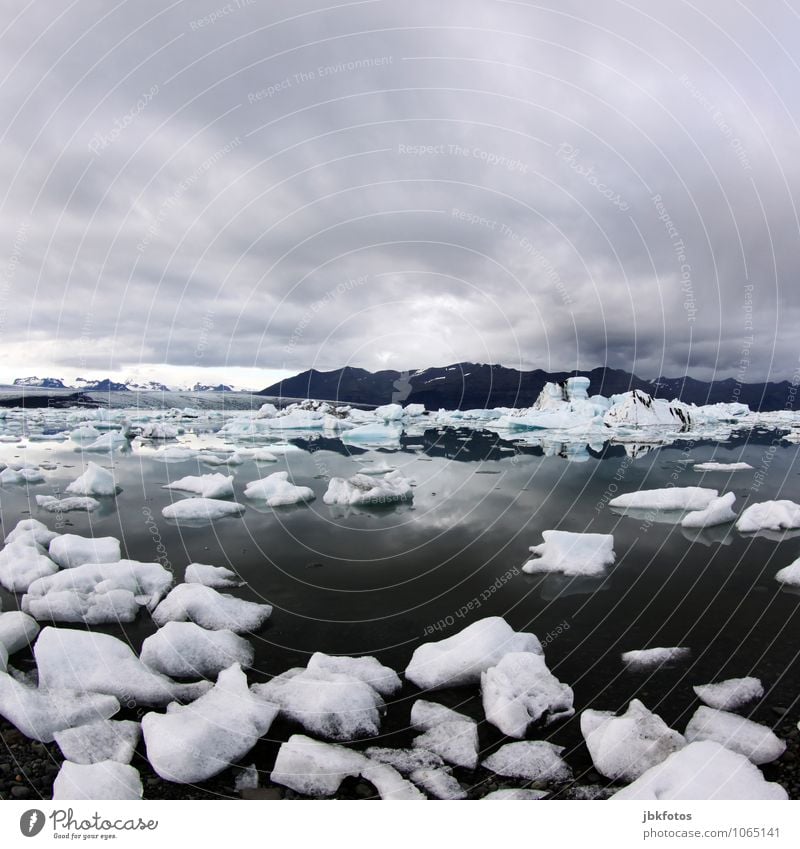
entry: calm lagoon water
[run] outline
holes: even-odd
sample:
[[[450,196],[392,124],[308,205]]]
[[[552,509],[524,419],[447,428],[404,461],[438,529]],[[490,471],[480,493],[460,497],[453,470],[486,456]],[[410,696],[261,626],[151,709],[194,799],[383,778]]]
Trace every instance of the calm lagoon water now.
[[[160,463],[148,447],[114,454],[113,465],[122,493],[94,514],[69,513],[63,532],[119,536],[130,558],[152,562],[164,551],[178,582],[188,562],[201,562],[232,567],[248,584],[234,594],[275,605],[268,626],[251,638],[257,649],[252,681],[307,663],[310,653],[369,654],[401,672],[419,642],[442,639],[483,616],[501,615],[518,630],[533,630],[545,644],[546,661],[557,676],[575,689],[575,708],[621,709],[635,696],[680,731],[698,704],[691,685],[749,673],[761,677],[769,693],[752,717],[773,724],[772,705],[792,706],[798,696],[800,596],[780,587],[773,575],[800,555],[800,536],[742,536],[732,525],[689,534],[673,521],[618,515],[606,505],[613,495],[644,488],[702,485],[737,493],[736,508],[776,497],[800,501],[798,448],[765,431],[740,433],[723,443],[677,443],[630,458],[618,444],[585,453],[580,460],[505,441],[488,432],[446,429],[404,438],[402,450],[358,450],[328,438],[296,438],[277,463],[232,467],[237,500],[248,505],[244,515],[200,527],[179,526],[161,517],[162,508],[182,495],[162,489],[163,484],[186,475],[226,470],[199,465],[197,460]],[[520,567],[544,529],[613,533],[618,562],[601,579],[522,574]],[[321,501],[330,476],[347,476],[375,463],[390,463],[416,482],[413,503],[381,508],[331,508]],[[33,495],[62,489],[81,472],[85,457],[70,443],[30,442],[24,460],[58,464],[42,485],[0,488],[0,513],[6,534],[20,518],[32,515],[53,526],[55,517],[37,509]],[[310,505],[275,509],[256,505],[242,494],[247,482],[286,468],[296,483],[311,486],[317,497]],[[619,660],[622,650],[679,645],[692,648],[690,661],[648,672],[628,672]],[[409,684],[389,707],[381,745],[409,745],[408,713],[417,691]],[[568,747],[566,756],[578,772],[591,766],[575,718],[543,730],[539,736]],[[442,691],[433,697],[478,719],[483,717],[477,687]],[[278,743],[294,730],[278,722],[254,754],[259,768],[270,769]],[[749,461],[755,471],[699,474],[690,464],[712,458],[720,462]],[[124,633],[136,649],[155,629],[146,611]],[[503,742],[498,732],[484,722],[480,725],[482,746],[489,750]],[[0,447],[0,460],[22,460],[22,450],[8,442]],[[219,444],[222,438],[207,434],[188,435],[189,444]],[[14,609],[15,598],[1,590],[3,610]],[[109,454],[89,457],[110,467]],[[31,666],[32,659],[17,655],[17,666]],[[120,627],[102,629],[121,637]]]

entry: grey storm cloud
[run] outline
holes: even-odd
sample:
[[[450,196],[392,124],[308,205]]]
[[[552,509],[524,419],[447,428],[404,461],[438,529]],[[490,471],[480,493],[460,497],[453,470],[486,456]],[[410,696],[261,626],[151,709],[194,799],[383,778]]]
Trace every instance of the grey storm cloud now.
[[[5,358],[23,370],[27,361],[93,370],[134,368],[141,364],[232,366],[295,370],[343,366],[414,368],[472,359],[527,368],[622,367],[648,377],[689,372],[698,377],[791,378],[799,367],[793,331],[800,317],[797,135],[800,19],[789,4],[562,2],[547,5],[487,0],[460,3],[369,0],[327,6],[318,2],[59,2],[6,3],[0,54],[2,279],[0,332]]]

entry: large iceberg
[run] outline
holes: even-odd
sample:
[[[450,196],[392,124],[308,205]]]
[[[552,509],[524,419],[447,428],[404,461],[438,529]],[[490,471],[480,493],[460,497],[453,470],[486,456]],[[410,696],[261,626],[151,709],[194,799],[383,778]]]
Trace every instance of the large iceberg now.
[[[45,549],[31,541],[18,541],[7,544],[0,552],[0,585],[10,592],[26,592],[30,584],[38,578],[55,573],[58,569],[58,565],[49,557],[45,553]]]
[[[160,627],[171,621],[191,621],[206,629],[217,630],[228,629],[236,633],[252,632],[260,629],[272,613],[272,606],[243,600],[201,584],[189,584],[183,583],[176,586],[153,612],[153,621]]]
[[[762,502],[751,505],[744,510],[735,525],[740,532],[753,533],[764,530],[773,531],[790,530],[800,528],[800,504],[787,500],[776,500]]]
[[[387,697],[395,694],[401,689],[402,684],[399,677],[395,671],[381,664],[376,658],[368,656],[360,657],[332,656],[317,651],[311,657],[307,665],[307,669],[313,672],[320,671],[345,674],[358,679],[369,685],[381,695]]]
[[[706,508],[687,513],[681,520],[682,527],[702,529],[732,522],[737,518],[732,508],[735,501],[735,494],[731,492],[712,500]]]
[[[85,472],[66,487],[66,493],[78,496],[112,496],[117,494],[119,489],[111,472],[93,462],[89,462]]]

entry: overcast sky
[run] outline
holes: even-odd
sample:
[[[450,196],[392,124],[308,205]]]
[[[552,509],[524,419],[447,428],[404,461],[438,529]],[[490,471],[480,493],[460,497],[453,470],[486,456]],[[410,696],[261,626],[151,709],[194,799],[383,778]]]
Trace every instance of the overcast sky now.
[[[281,374],[351,365],[402,370],[469,360],[527,368],[570,369],[609,364],[641,375],[791,379],[798,368],[800,226],[794,198],[800,196],[798,126],[800,17],[797,4],[780,0],[683,2],[376,0],[344,3],[256,0],[2,2],[4,27],[0,36],[0,275],[0,379],[37,374],[217,380],[262,387]]]

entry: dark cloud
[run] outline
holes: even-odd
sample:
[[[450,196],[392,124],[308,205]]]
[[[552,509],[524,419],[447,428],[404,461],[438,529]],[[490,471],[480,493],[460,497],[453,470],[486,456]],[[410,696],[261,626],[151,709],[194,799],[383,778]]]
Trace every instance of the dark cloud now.
[[[642,374],[790,378],[799,366],[792,331],[800,316],[795,266],[799,248],[797,137],[798,66],[792,56],[800,24],[789,7],[715,6],[712,14],[684,3],[559,2],[553,9],[516,2],[360,2],[331,7],[297,2],[107,3],[80,1],[71,5],[37,3],[25,9],[3,35],[0,64],[2,125],[3,345],[9,375],[36,363],[62,369],[135,371],[140,365],[298,370],[342,366],[412,368],[461,360],[493,361],[527,368],[624,367]]]

